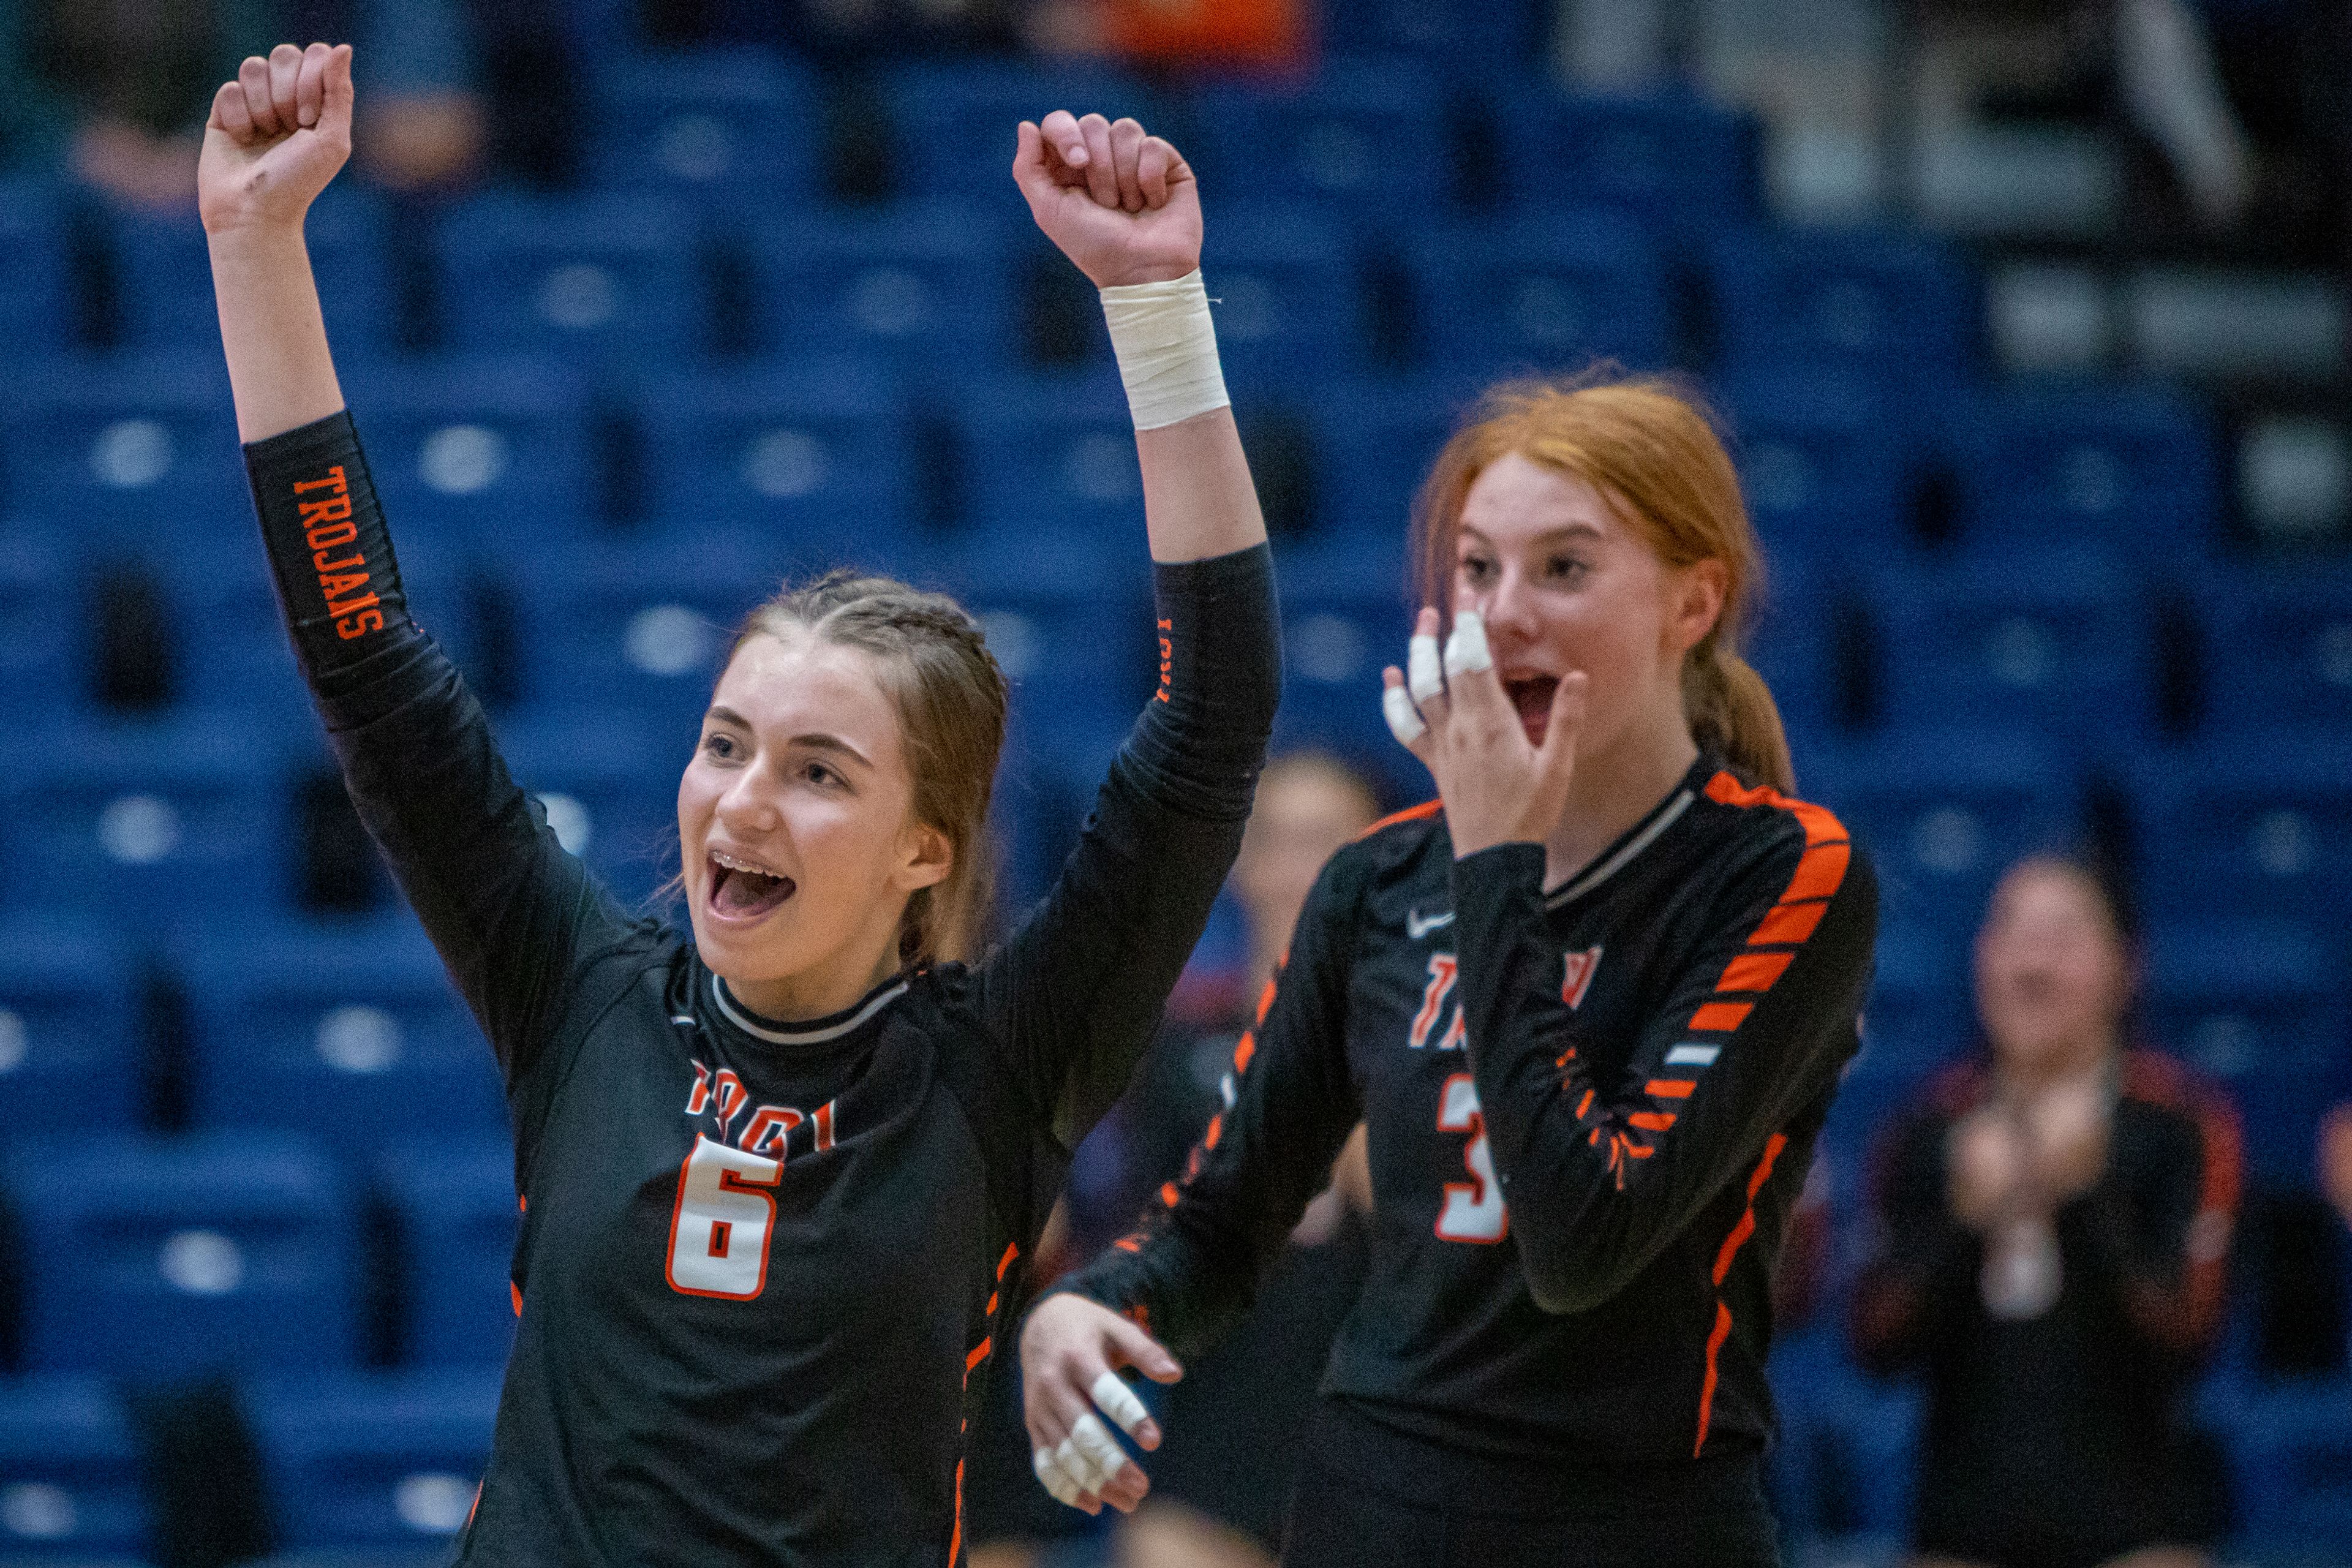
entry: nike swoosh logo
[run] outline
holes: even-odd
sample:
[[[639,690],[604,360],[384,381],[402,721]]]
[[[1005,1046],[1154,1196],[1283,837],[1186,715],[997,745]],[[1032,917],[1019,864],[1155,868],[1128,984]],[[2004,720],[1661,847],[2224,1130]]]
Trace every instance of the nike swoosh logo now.
[[[1407,923],[1409,937],[1415,941],[1421,940],[1433,931],[1452,923],[1455,917],[1454,910],[1423,918],[1417,910],[1409,910]]]

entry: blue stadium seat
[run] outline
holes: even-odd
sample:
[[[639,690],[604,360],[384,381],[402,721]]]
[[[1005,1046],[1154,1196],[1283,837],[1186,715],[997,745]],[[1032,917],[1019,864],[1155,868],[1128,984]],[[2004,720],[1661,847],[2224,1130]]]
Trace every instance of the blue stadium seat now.
[[[0,184],[0,243],[11,262],[0,282],[0,352],[12,358],[50,355],[68,348],[75,312],[68,248],[67,206],[58,187],[42,179],[16,178]]]
[[[75,358],[52,361],[16,378],[0,403],[0,431],[7,456],[6,500],[13,510],[110,528],[127,542],[139,538],[231,537],[251,527],[252,515],[224,367],[216,353],[206,356]]]
[[[1316,454],[1316,521],[1325,532],[1336,537],[1381,542],[1391,551],[1401,546],[1418,490],[1459,420],[1465,417],[1478,384],[1433,377],[1400,387],[1345,379],[1320,388],[1304,412],[1310,422]]]
[[[2352,1557],[2352,1386],[2340,1379],[2249,1391],[2236,1403],[2227,1430],[2242,1545],[2254,1561],[2316,1564]]]
[[[461,1142],[419,1142],[393,1148],[375,1166],[375,1188],[395,1221],[402,1363],[423,1366],[504,1366],[511,1347],[515,1324],[511,1275],[518,1225],[514,1152],[509,1140],[500,1136]]]
[[[2132,800],[2146,864],[2146,893],[2152,912],[2164,918],[2253,917],[2300,921],[2334,945],[2345,942],[2343,891],[2352,875],[2352,750],[2341,730],[2322,726],[2311,730],[2221,730],[2180,755],[2150,759],[2136,772]]]
[[[767,49],[710,48],[636,55],[605,63],[597,82],[596,112],[599,127],[592,164],[597,183],[609,188],[654,190],[688,196],[717,215],[729,209],[771,211],[808,199],[815,188],[814,151],[819,144],[814,80],[801,61]]]
[[[2045,543],[2103,538],[2139,551],[2166,537],[2167,550],[2204,545],[2214,539],[2220,507],[2219,461],[2210,421],[2179,390],[2159,384],[2082,385],[2026,384],[1989,393],[1954,413],[1949,453],[1962,489],[1964,534],[1970,544]]]
[[[690,758],[707,689],[665,714],[537,710],[514,713],[499,725],[499,745],[517,784],[538,798],[561,842],[592,868],[614,895],[633,908],[643,904],[677,869],[677,801],[679,775]]]
[[[971,199],[975,195],[1008,197],[1019,121],[1038,121],[1055,110],[1136,118],[1149,130],[1175,138],[1160,96],[1132,74],[1092,61],[1032,61],[987,59],[901,65],[882,77],[882,93],[889,113],[892,175],[898,187],[912,196]],[[1190,159],[1196,149],[1180,144]]]
[[[193,208],[165,215],[115,207],[107,214],[113,252],[119,267],[124,342],[143,351],[217,353],[220,339],[206,237]],[[336,182],[314,203],[303,226],[330,339],[341,355],[381,349],[394,339],[395,291],[385,249],[386,214],[381,201],[362,185]]]
[[[2198,602],[2206,617],[2205,659],[2209,722],[2228,727],[2249,722],[2352,724],[2352,569],[2300,564],[2199,577]]]
[[[8,1163],[8,1187],[23,1243],[23,1359],[29,1369],[181,1377],[224,1368],[325,1371],[351,1363],[355,1349],[359,1260],[350,1206],[339,1173],[306,1139],[278,1133],[208,1134],[163,1142],[90,1131],[63,1142],[19,1144]]]
[[[0,1127],[11,1137],[133,1124],[141,1108],[142,1066],[132,965],[118,940],[103,927],[42,912],[0,920]]]
[[[1833,580],[1805,550],[1776,547],[1767,541],[1759,588],[1751,588],[1749,620],[1745,631],[1744,658],[1767,681],[1793,751],[1801,752],[1811,736],[1826,731],[1834,710],[1834,630],[1838,605]],[[1797,756],[1801,795],[1804,781],[1801,753]]]
[[[1515,80],[1537,67],[1548,7],[1520,0],[1482,0],[1476,4],[1433,4],[1429,0],[1328,0],[1321,8],[1323,35],[1334,47],[1414,58],[1448,67],[1458,76],[1478,79]]]
[[[59,716],[72,703],[86,677],[85,627],[66,555],[51,538],[17,525],[0,531],[0,712],[20,722],[42,711]]]
[[[96,1377],[48,1374],[0,1382],[0,1561],[14,1563],[89,1561],[111,1553],[136,1558],[147,1545],[148,1519],[141,1458],[115,1395],[104,1381]]]
[[[1239,397],[1257,394],[1297,396],[1305,387],[1355,369],[1362,363],[1362,309],[1357,275],[1339,231],[1314,210],[1297,203],[1246,197],[1211,198],[1202,268],[1217,328],[1221,358],[1228,382]]]
[[[0,738],[0,894],[9,905],[102,912],[134,929],[153,932],[206,913],[247,914],[270,905],[289,885],[281,748],[244,719],[198,712],[168,719],[46,726]]]
[[[405,914],[355,929],[284,927],[192,938],[182,945],[178,966],[186,996],[194,1066],[190,1093],[196,1124],[210,1128],[274,1128],[308,1132],[333,1152],[358,1156],[402,1135],[497,1133],[505,1126],[502,1089],[489,1047],[454,989],[438,956]]]
[[[1598,209],[1580,213],[1553,213],[1495,224],[1430,228],[1406,250],[1414,266],[1418,312],[1433,361],[1484,374],[1569,374],[1603,358],[1637,371],[1661,369],[1672,356],[1672,321],[1666,271],[1656,248],[1639,224],[1622,214]]]
[[[951,552],[941,552],[924,581],[950,593],[982,623],[990,647],[1011,684],[1013,719],[1039,747],[1058,750],[1066,732],[1089,744],[1103,729],[1123,733],[1156,685],[1157,654],[1149,575],[1139,530],[1131,526],[1119,536],[1016,536],[1004,528],[974,537]]]
[[[1857,372],[1907,384],[1948,385],[1964,376],[1972,363],[1978,311],[1968,270],[1937,240],[1918,233],[1885,230],[1729,230],[1719,232],[1704,252],[1716,314],[1719,358],[1727,371],[1798,365]]]
[[[1807,754],[1804,794],[1836,813],[1871,856],[1878,877],[1883,921],[1952,934],[1972,931],[2000,873],[2019,858],[2071,845],[2081,826],[2081,789],[2070,762],[2043,743],[2021,731],[1934,728],[1908,730],[1874,742],[1814,748]]]
[[[588,395],[578,375],[561,361],[545,355],[470,353],[435,360],[377,363],[349,373],[346,389],[396,546],[421,540],[462,554],[515,554],[583,535],[594,526],[597,501]]]
[[[522,616],[525,703],[545,707],[615,707],[642,713],[685,746],[691,744],[732,632],[744,615],[774,592],[793,563],[772,542],[736,533],[688,543],[675,539],[543,552],[516,569],[517,602]]]
[[[1839,1357],[1816,1353],[1813,1342],[1799,1342],[1784,1355],[1778,1346],[1769,1371],[1783,1426],[1773,1458],[1775,1503],[1789,1536],[1840,1536],[1840,1552],[1819,1561],[1849,1563],[1901,1562],[1900,1551],[1887,1551],[1907,1536],[1925,1407],[1920,1389],[1913,1384],[1885,1384],[1870,1379]]]
[[[793,360],[760,369],[664,378],[648,384],[635,401],[650,506],[657,526],[738,528],[768,541],[808,569],[851,562],[887,570],[909,554],[908,532],[916,504],[916,479],[904,408],[892,378],[860,362]]]
[[[1276,562],[1282,579],[1285,689],[1276,721],[1276,750],[1313,747],[1331,752],[1370,776],[1383,798],[1425,798],[1433,792],[1425,770],[1389,732],[1381,708],[1381,669],[1391,663],[1402,667],[1412,620],[1405,592],[1402,529],[1384,541],[1354,540],[1285,549]]]
[[[1083,537],[1141,538],[1142,489],[1134,431],[1123,391],[1114,376],[1092,375],[1070,379],[1013,378],[974,381],[958,397],[957,422],[963,439],[968,521],[982,530],[1034,531]]]
[[[1013,290],[1009,258],[1012,217],[1002,200],[979,201],[966,196],[913,198],[883,206],[803,214],[762,226],[752,236],[765,342],[789,355],[855,353],[885,360],[911,374],[946,378],[1011,364],[1015,342]]]
[[[1978,552],[1938,563],[1882,565],[1870,577],[1870,598],[1885,679],[1885,711],[1901,714],[1933,714],[1961,722],[2039,723],[2054,734],[2109,748],[2142,742],[2155,719],[2154,633],[2137,572],[2117,556],[2078,546]]]
[[[1435,212],[1450,196],[1444,101],[1438,73],[1413,60],[1336,58],[1313,77],[1292,85],[1220,84],[1202,92],[1197,116],[1199,150],[1185,148],[1209,193],[1271,188],[1296,193],[1351,216],[1391,225],[1401,208],[1420,216]]]
[[[2310,1179],[2319,1119],[2331,1103],[2352,1093],[2352,1035],[2342,1007],[2343,966],[2327,946],[2305,931],[2264,921],[2174,921],[2152,929],[2146,942],[2145,1015],[2150,1035],[2228,1089],[2242,1116],[2248,1163],[2258,1178],[2273,1185],[2301,1186]]]
[[[658,195],[616,192],[560,196],[503,193],[478,196],[451,213],[436,236],[448,340],[472,349],[557,353],[613,363],[671,361],[699,353],[710,339],[706,292],[698,268],[698,230],[689,204]]]
[[[1803,368],[1752,369],[1719,377],[1713,384],[1752,519],[1769,548],[1794,545],[1846,558],[1888,548],[1900,535],[1909,472],[1918,455],[1916,432],[1910,428],[1903,401],[1861,377]]]
[[[1639,96],[1564,96],[1549,88],[1528,88],[1507,99],[1499,118],[1517,204],[1537,209],[1559,201],[1597,202],[1631,208],[1668,232],[1711,232],[1748,220],[1759,208],[1755,122],[1680,89]]]
[[[501,1384],[499,1369],[267,1376],[247,1384],[242,1396],[268,1483],[283,1545],[299,1551],[394,1549],[447,1542],[467,1524],[488,1459]]]

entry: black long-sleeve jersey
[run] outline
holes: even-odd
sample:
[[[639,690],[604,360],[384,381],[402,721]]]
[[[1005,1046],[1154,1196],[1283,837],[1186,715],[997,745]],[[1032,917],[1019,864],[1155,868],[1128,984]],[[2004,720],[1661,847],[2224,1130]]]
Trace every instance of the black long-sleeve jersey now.
[[[1916,1511],[1921,1550],[1988,1561],[2106,1561],[2147,1546],[2207,1540],[2214,1528],[2206,1485],[2211,1458],[2195,1450],[2184,1401],[2189,1380],[2220,1335],[2227,1305],[2229,1251],[2242,1178],[2238,1125],[2228,1105],[2168,1058],[2135,1050],[2116,1063],[2108,1160],[2096,1182],[2056,1212],[2044,1300],[1997,1313],[1986,1302],[1986,1243],[1950,1213],[1948,1146],[1955,1124],[1998,1096],[1994,1077],[1981,1061],[1948,1072],[1885,1140],[1876,1173],[1873,1257],[1857,1285],[1850,1325],[1858,1358],[1877,1373],[1924,1368],[1929,1398]]]
[[[961,1441],[1010,1297],[1076,1142],[1129,1078],[1237,847],[1279,680],[1269,563],[1264,548],[1157,571],[1163,683],[1114,763],[1081,841],[1045,902],[984,963],[940,964],[897,976],[837,1016],[781,1025],[749,1013],[676,930],[623,910],[557,843],[539,805],[510,781],[482,712],[445,656],[408,620],[363,460],[345,416],[248,447],[257,505],[298,647],[355,804],[495,1049],[508,1088],[523,1218],[513,1269],[520,1323],[484,1484],[459,1555],[464,1563],[952,1564],[961,1549]]]
[[[1146,1223],[1075,1278],[1073,1288],[1138,1318],[1182,1356],[1232,1321],[1360,1115],[1368,1121],[1374,1194],[1370,1272],[1326,1373],[1325,1396],[1387,1429],[1449,1453],[1490,1457],[1565,1489],[1599,1471],[1761,1451],[1772,1418],[1764,1373],[1772,1260],[1843,1064],[1853,1051],[1876,921],[1873,875],[1831,813],[1756,787],[1704,756],[1676,788],[1583,873],[1547,895],[1541,847],[1504,844],[1457,861],[1436,803],[1393,817],[1333,858],[1309,899],[1285,966],[1236,1051],[1221,1112]]]

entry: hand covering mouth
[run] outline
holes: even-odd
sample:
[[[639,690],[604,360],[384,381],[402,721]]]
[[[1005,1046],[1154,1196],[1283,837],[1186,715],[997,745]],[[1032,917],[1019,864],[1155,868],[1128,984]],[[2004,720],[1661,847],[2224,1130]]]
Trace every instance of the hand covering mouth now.
[[[781,905],[797,888],[793,879],[737,856],[715,850],[708,853],[709,902],[715,912],[734,919],[758,918]]]

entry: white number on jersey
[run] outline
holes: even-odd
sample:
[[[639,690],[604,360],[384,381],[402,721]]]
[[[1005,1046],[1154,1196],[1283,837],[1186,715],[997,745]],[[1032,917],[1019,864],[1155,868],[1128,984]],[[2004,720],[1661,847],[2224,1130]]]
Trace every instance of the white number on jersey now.
[[[1471,1133],[1463,1161],[1474,1182],[1444,1184],[1444,1204],[1433,1228],[1438,1237],[1457,1242],[1492,1244],[1507,1236],[1508,1215],[1496,1173],[1475,1083],[1470,1073],[1456,1073],[1448,1078],[1442,1088],[1437,1120],[1438,1131]]]
[[[682,1293],[734,1300],[751,1300],[761,1294],[775,1211],[773,1198],[764,1188],[775,1186],[782,1175],[782,1163],[700,1137],[682,1168],[673,1219],[667,1271],[669,1286]]]

